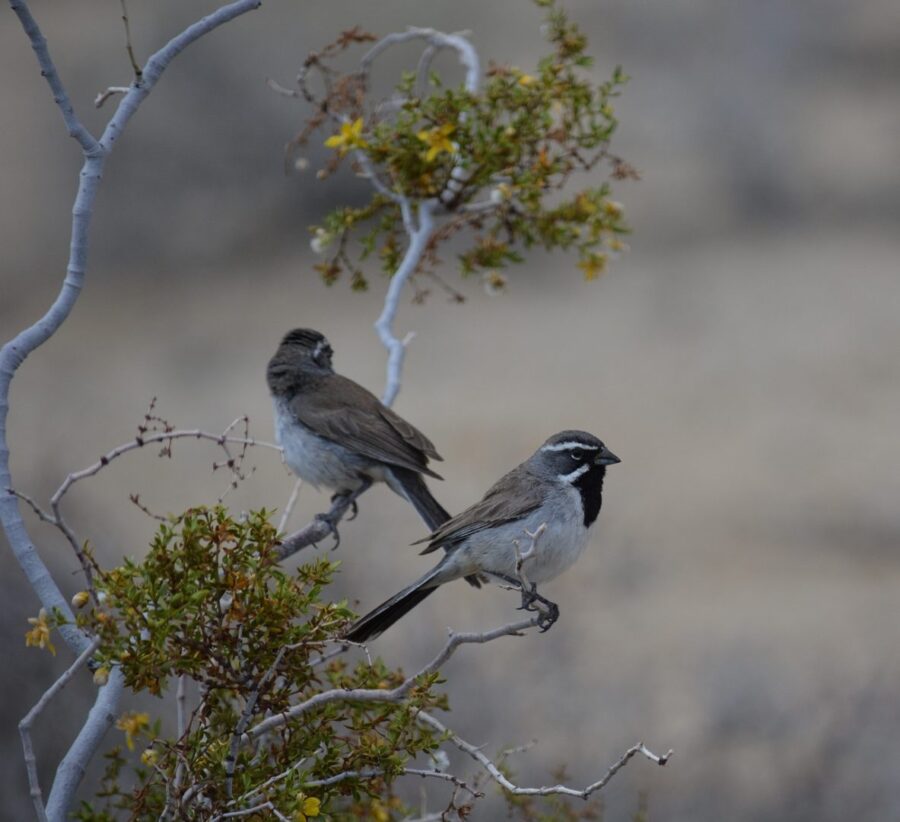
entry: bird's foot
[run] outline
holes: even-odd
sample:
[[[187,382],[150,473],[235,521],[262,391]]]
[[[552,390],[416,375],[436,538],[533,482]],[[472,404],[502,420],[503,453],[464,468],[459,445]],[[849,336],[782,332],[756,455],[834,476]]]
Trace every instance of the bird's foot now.
[[[324,523],[327,527],[327,531],[334,539],[334,543],[330,550],[334,551],[339,547],[341,540],[337,527],[337,522],[341,519],[331,512],[327,513],[321,513],[316,515],[315,519]]]
[[[542,633],[547,631],[558,620],[560,611],[557,604],[537,593],[536,585],[532,584],[528,589],[522,587],[522,601],[519,609],[538,613],[537,625]]]

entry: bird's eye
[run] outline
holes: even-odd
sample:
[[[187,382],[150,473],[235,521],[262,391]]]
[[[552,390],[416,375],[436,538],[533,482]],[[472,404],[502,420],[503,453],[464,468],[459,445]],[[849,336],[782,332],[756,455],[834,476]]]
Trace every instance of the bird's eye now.
[[[570,453],[573,460],[580,461],[584,458],[584,451],[581,449],[573,449]]]

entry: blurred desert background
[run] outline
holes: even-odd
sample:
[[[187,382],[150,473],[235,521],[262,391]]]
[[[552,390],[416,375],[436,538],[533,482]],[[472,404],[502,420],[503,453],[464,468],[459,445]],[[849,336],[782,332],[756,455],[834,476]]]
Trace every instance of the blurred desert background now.
[[[612,147],[640,170],[644,180],[616,187],[634,230],[630,250],[598,283],[585,283],[570,256],[536,254],[510,273],[509,294],[490,298],[476,281],[460,281],[448,253],[445,276],[469,298],[457,306],[436,290],[423,307],[404,302],[395,328],[414,332],[396,410],[426,431],[446,459],[433,491],[452,512],[466,506],[556,429],[575,427],[597,432],[624,461],[609,471],[603,508],[591,547],[575,570],[543,589],[563,610],[553,631],[462,650],[445,668],[456,730],[488,751],[538,738],[539,746],[515,761],[521,783],[545,784],[563,762],[574,785],[594,780],[635,741],[677,753],[665,770],[637,759],[603,792],[607,820],[629,819],[644,794],[652,821],[900,820],[900,217],[900,6],[893,0],[716,3],[712,0],[569,0],[565,6],[590,36],[599,81],[619,62],[633,78],[617,108],[622,124]],[[180,55],[136,117],[108,164],[97,204],[87,285],[68,323],[18,372],[9,423],[15,487],[45,501],[66,475],[131,437],[150,400],[175,425],[216,431],[246,412],[255,437],[273,438],[263,367],[283,332],[299,324],[320,329],[332,340],[338,370],[380,393],[386,357],[373,331],[386,283],[374,270],[368,294],[352,294],[344,281],[327,289],[313,272],[307,227],[338,201],[361,202],[365,185],[347,172],[317,183],[320,139],[309,153],[311,171],[285,175],[283,148],[309,114],[302,103],[272,94],[267,76],[289,85],[306,53],[355,23],[381,34],[411,24],[470,31],[483,59],[531,67],[541,53],[540,12],[524,0],[441,3],[269,2]],[[62,280],[79,161],[13,13],[0,13],[0,164],[0,335],[5,340],[43,312]],[[210,445],[182,442],[170,462],[143,452],[129,455],[68,496],[69,519],[105,561],[142,554],[155,525],[127,500],[131,492],[160,512],[214,501],[226,482]],[[24,648],[23,636],[37,603],[1,536],[0,675],[0,816],[16,821],[31,816],[16,724],[69,659]],[[423,532],[413,511],[381,487],[363,497],[359,519],[342,527],[342,571],[336,591],[368,609],[420,574],[433,561],[407,546]],[[130,80],[116,2],[33,3],[78,112],[97,131],[111,111],[90,105],[98,90]],[[372,646],[391,663],[413,670],[434,655],[447,629],[489,628],[516,617],[513,593],[449,585]],[[46,776],[75,733],[95,690],[83,675],[39,723],[36,742]],[[135,47],[141,59],[213,3],[130,3]],[[234,508],[284,507],[293,482],[274,454],[259,448],[248,457],[256,472],[228,499]],[[71,594],[78,587],[74,559],[54,531],[25,514],[42,554]],[[306,487],[291,522],[299,527],[328,500]],[[473,818],[489,820],[495,812],[483,804]]]

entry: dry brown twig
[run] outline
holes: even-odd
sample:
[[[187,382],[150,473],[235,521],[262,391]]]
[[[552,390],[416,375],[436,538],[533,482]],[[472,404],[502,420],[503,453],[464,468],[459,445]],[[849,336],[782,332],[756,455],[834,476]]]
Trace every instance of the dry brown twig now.
[[[114,461],[126,454],[149,445],[162,444],[159,456],[171,458],[173,441],[183,439],[200,440],[215,443],[225,455],[225,461],[213,463],[213,471],[227,467],[231,474],[229,487],[219,498],[219,502],[246,477],[242,470],[248,447],[255,446],[281,451],[277,445],[250,437],[247,416],[237,417],[219,434],[198,429],[176,430],[168,422],[153,414],[155,397],[135,438],[110,450],[94,463],[83,469],[69,473],[50,499],[50,512],[45,511],[33,498],[13,488],[7,490],[28,505],[40,520],[57,528],[69,543],[78,559],[85,577],[88,591],[93,594],[93,570],[81,541],[63,515],[61,508],[62,501],[76,483],[97,475]],[[142,501],[138,494],[129,494],[129,500],[154,519],[166,519],[152,512]],[[231,432],[243,422],[245,436],[234,436]],[[236,454],[231,451],[229,445],[241,445],[241,451]],[[161,426],[161,430],[152,430],[153,425]]]

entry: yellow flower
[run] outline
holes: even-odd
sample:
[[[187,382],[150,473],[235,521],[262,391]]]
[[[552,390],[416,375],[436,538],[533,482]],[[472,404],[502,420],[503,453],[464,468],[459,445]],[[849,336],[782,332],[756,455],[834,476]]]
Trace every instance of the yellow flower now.
[[[101,686],[106,685],[108,681],[110,670],[106,667],[100,667],[93,673],[93,681],[96,685]]]
[[[28,621],[33,627],[25,634],[26,646],[33,646],[43,649],[45,648],[55,655],[56,651],[54,646],[50,640],[50,626],[48,622],[48,616],[45,608],[41,608],[38,617],[34,618],[29,618]]]
[[[126,744],[129,750],[134,750],[134,737],[141,733],[141,731],[148,727],[150,720],[148,714],[144,713],[129,712],[123,715],[116,723],[116,728],[125,732],[126,740]]]
[[[524,73],[519,76],[518,81],[519,84],[526,87],[533,84],[536,80],[535,77],[526,73]]]
[[[378,799],[373,799],[373,800],[370,806],[370,810],[373,818],[378,822],[389,822],[390,818],[390,814],[384,807]]]
[[[300,810],[295,811],[294,816],[294,822],[305,822],[309,819],[320,816],[321,810],[321,799],[314,797],[307,797],[302,793],[298,795],[298,800],[302,800],[302,805]]]
[[[455,130],[455,124],[449,123],[441,126],[426,130],[418,131],[417,138],[428,146],[428,149],[424,156],[426,162],[431,163],[440,153],[445,152],[449,154],[455,153],[458,148],[457,144],[451,141],[449,137]]]
[[[607,238],[606,243],[607,248],[614,254],[629,251],[629,246],[615,236]]]
[[[582,193],[578,195],[576,202],[577,207],[583,216],[589,216],[597,212],[597,206],[586,194]]]
[[[590,281],[595,280],[606,271],[608,261],[607,254],[602,253],[592,253],[587,257],[579,262],[578,267],[584,272],[585,280]]]
[[[76,608],[80,608],[84,606],[89,600],[89,593],[83,590],[76,593],[72,598],[71,602],[72,606]]]
[[[350,150],[356,148],[364,148],[368,147],[368,143],[362,138],[362,132],[364,123],[362,118],[358,118],[352,123],[343,123],[340,128],[340,132],[326,139],[324,145],[329,148],[333,148],[338,149],[340,155],[344,155]]]
[[[151,767],[158,761],[159,754],[157,750],[151,747],[145,749],[140,758],[142,763],[146,766]]]
[[[605,200],[603,203],[603,211],[609,216],[614,217],[618,217],[622,216],[624,209],[622,204],[613,200]]]

